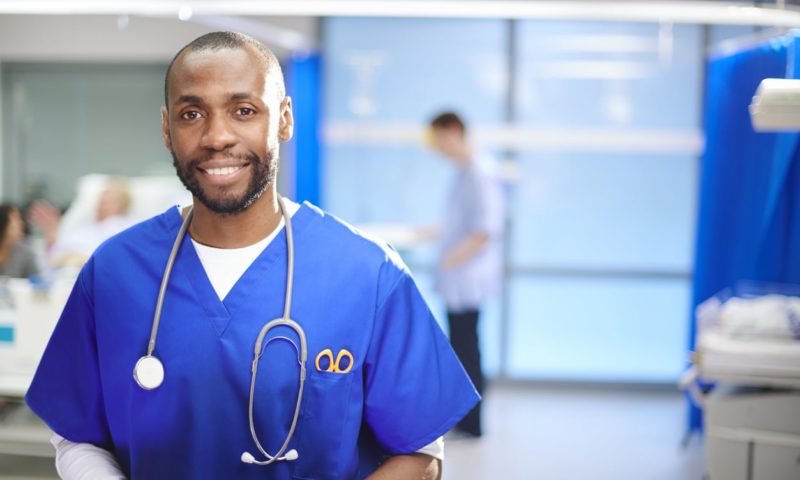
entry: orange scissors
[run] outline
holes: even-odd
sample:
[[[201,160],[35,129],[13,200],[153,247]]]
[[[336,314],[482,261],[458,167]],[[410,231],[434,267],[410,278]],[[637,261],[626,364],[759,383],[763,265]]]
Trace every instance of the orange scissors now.
[[[322,371],[334,373],[347,373],[352,369],[354,362],[353,355],[346,349],[341,349],[334,360],[333,352],[329,347],[320,352],[316,357],[315,364],[317,371],[323,372]],[[328,363],[327,368],[320,367],[321,361],[326,358],[328,359]],[[341,368],[344,357],[348,359],[346,367]]]

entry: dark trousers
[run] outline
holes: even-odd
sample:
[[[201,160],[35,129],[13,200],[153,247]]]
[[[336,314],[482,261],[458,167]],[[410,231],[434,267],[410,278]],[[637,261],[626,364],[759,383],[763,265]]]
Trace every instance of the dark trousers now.
[[[455,312],[447,311],[450,334],[450,341],[454,350],[478,392],[483,395],[484,380],[481,365],[478,334],[478,324],[479,310],[471,310]],[[459,422],[456,428],[471,435],[478,436],[482,435],[481,422],[481,401]]]

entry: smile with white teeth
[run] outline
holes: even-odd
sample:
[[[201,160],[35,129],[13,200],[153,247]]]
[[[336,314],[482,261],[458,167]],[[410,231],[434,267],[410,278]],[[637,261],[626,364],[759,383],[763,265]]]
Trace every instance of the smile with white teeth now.
[[[217,176],[225,175],[229,175],[243,168],[241,165],[236,167],[227,167],[215,168],[205,169],[205,173],[212,175],[219,175]]]

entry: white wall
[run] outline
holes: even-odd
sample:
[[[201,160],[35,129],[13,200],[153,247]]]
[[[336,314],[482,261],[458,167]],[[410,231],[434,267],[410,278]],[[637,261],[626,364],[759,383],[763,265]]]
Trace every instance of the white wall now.
[[[169,61],[179,48],[198,36],[213,30],[220,30],[226,19],[215,18],[214,26],[210,26],[201,19],[185,22],[175,19],[139,17],[130,17],[127,27],[123,29],[118,28],[118,16],[0,15],[0,61],[39,61],[80,62],[111,61],[116,62]],[[245,32],[258,37],[274,49],[279,57],[287,51],[255,32],[262,24],[265,30],[272,30],[276,27],[293,30],[315,42],[317,34],[317,20],[313,18],[283,17],[274,18],[252,17],[242,22],[248,27]],[[239,25],[231,21],[232,28]]]
[[[127,16],[127,24],[121,26],[119,16],[65,15],[0,15],[0,69],[3,62],[116,63],[168,63],[178,49],[200,35],[215,30],[238,30],[264,41],[280,58],[289,52],[285,47],[293,43],[317,44],[318,19],[308,17],[218,17],[196,18],[186,22],[177,19]],[[0,114],[0,199],[16,193],[4,190],[5,153],[3,147],[3,116]],[[0,92],[3,92],[2,74],[0,70]],[[2,95],[0,95],[0,112],[3,112]]]

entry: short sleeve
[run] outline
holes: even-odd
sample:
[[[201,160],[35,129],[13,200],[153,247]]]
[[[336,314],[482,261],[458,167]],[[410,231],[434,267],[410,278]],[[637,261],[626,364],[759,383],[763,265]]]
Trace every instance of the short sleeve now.
[[[428,308],[409,273],[402,271],[378,309],[365,369],[365,420],[379,441],[386,449],[395,454],[412,453],[429,444],[450,430],[477,402],[480,398],[452,349],[447,339]]]
[[[104,412],[103,397],[101,389],[95,332],[93,305],[86,286],[91,280],[91,262],[84,267],[75,284],[55,329],[50,339],[25,398],[27,404],[54,432],[71,441],[78,443],[90,443],[105,448],[110,448],[110,437]]]
[[[500,237],[504,226],[504,211],[503,198],[499,182],[491,175],[482,171],[475,166],[469,173],[468,180],[469,191],[468,199],[472,204],[470,208],[470,231],[485,233],[492,237]]]

